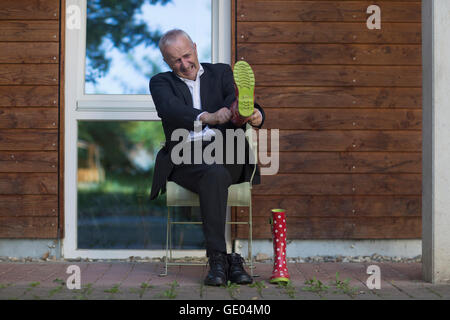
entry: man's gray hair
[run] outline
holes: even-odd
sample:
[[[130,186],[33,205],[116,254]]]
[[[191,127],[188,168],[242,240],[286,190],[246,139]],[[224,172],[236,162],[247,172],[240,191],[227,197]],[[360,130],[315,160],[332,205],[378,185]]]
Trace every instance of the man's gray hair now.
[[[173,29],[168,31],[163,35],[159,41],[159,48],[162,54],[164,55],[164,51],[166,47],[172,43],[180,36],[182,36],[189,40],[190,43],[192,47],[194,47],[194,43],[188,34],[184,31],[180,29]]]

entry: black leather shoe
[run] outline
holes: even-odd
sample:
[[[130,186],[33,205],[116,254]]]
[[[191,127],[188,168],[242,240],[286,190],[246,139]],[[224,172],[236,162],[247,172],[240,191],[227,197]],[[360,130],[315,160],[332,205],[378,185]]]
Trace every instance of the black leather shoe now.
[[[227,281],[228,263],[226,254],[222,253],[211,253],[208,260],[210,268],[208,274],[205,279],[204,282],[205,285],[214,286],[226,285]]]
[[[232,253],[232,254],[227,255],[229,265],[229,269],[228,278],[232,283],[243,284],[250,284],[253,282],[253,278],[246,272],[243,266],[244,260],[240,255],[236,253]]]

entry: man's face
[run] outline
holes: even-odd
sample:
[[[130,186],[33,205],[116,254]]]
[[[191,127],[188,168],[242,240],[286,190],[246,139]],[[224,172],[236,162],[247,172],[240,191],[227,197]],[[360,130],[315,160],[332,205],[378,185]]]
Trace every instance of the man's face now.
[[[174,72],[174,73],[180,77],[192,80],[196,80],[197,73],[200,67],[198,60],[197,52],[195,43],[194,42],[193,47],[188,39],[180,35],[174,42],[167,46],[164,50],[164,59],[169,66]]]

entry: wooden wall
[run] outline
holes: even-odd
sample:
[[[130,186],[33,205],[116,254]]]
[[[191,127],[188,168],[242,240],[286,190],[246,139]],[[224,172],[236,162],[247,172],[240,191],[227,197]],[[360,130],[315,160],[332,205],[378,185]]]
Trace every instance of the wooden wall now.
[[[402,239],[421,238],[421,1],[267,1],[232,0],[233,43],[233,61],[244,59],[252,65],[256,79],[256,99],[265,108],[267,117],[265,128],[280,129],[280,166],[278,175],[262,176],[262,184],[254,188],[253,204],[254,238],[260,239],[271,238],[268,220],[271,208],[284,208],[288,216],[288,239]],[[366,25],[368,5],[377,4],[381,9],[381,30],[369,30]],[[234,231],[234,238],[247,238],[247,227],[239,226]],[[246,208],[238,208],[234,213],[244,222],[248,214]]]
[[[60,72],[62,68],[60,56],[60,0],[1,0],[0,5],[0,222],[0,238],[58,238],[58,234],[60,185],[62,164],[59,144],[62,137],[60,129]]]

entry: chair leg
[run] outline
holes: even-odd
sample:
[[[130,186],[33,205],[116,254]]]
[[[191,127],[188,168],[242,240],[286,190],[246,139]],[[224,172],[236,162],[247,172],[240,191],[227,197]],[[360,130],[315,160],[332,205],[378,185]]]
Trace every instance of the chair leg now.
[[[248,254],[250,261],[250,266],[251,276],[254,277],[253,271],[254,267],[253,263],[252,246],[252,210],[251,201],[250,199],[249,214],[249,233],[248,250]]]
[[[165,272],[160,274],[160,276],[167,276],[168,274],[168,266],[169,250],[169,246],[170,228],[170,209],[168,206],[167,228],[166,226],[166,246],[165,265]]]

